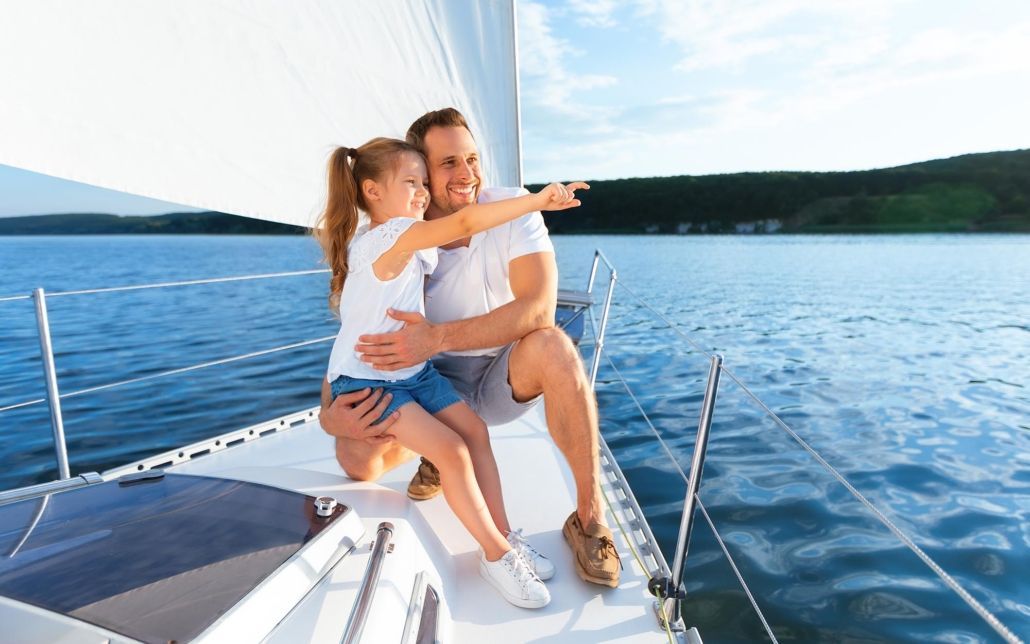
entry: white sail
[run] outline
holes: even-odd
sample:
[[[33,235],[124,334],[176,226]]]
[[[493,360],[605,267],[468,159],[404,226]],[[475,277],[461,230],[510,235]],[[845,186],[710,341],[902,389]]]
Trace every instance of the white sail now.
[[[325,162],[334,145],[356,146],[374,136],[402,136],[412,120],[428,110],[454,105],[468,117],[483,155],[486,181],[507,186],[519,182],[517,82],[512,1],[455,0],[350,2],[206,0],[67,0],[6,0],[0,8],[0,163],[184,205],[310,226],[324,196]]]

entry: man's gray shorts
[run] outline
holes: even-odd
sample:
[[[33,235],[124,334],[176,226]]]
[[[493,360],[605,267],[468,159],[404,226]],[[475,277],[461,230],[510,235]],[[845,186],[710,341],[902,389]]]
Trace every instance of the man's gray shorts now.
[[[484,420],[490,426],[509,422],[521,416],[534,406],[543,396],[539,396],[527,402],[516,401],[510,384],[508,380],[509,358],[515,342],[506,347],[496,356],[436,356],[432,361],[439,373],[449,379],[459,394]]]

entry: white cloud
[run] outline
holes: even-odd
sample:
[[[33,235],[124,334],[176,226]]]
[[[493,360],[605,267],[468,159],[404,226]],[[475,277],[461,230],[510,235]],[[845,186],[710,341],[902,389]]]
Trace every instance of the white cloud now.
[[[670,96],[659,98],[656,102],[657,105],[683,105],[697,101],[697,97],[693,95],[679,95],[677,96]]]
[[[889,41],[886,33],[872,33],[870,34],[857,34],[853,37],[841,40],[833,39],[823,44],[818,59],[814,61],[815,68],[837,72],[868,65],[882,58],[889,51]]]
[[[577,21],[580,25],[592,27],[605,28],[614,27],[617,23],[613,16],[618,4],[613,0],[569,0],[569,7],[577,17]]]
[[[618,78],[603,74],[574,74],[568,70],[565,61],[567,57],[582,55],[582,51],[574,47],[566,40],[556,36],[551,29],[551,15],[547,7],[535,2],[519,2],[518,7],[520,60],[521,74],[523,79],[522,96],[524,102],[552,112],[584,122],[591,122],[603,127],[605,120],[613,115],[612,109],[598,107],[580,99],[579,93],[589,90],[610,87],[618,83]]]
[[[849,34],[867,34],[869,25],[881,23],[888,14],[889,0],[867,0],[863,2],[838,2],[816,3],[802,0],[638,0],[639,13],[652,18],[662,38],[679,46],[683,54],[677,68],[686,71],[739,67],[747,62],[774,54],[800,50],[816,50],[828,46],[840,47],[841,42],[849,42]],[[815,23],[823,27],[817,33],[805,28]],[[823,29],[841,26],[835,32]]]
[[[583,57],[587,42],[573,44],[555,34],[576,8],[549,10],[533,2],[537,56],[526,97],[537,109],[526,137],[528,178],[584,177],[596,178],[777,169],[849,169],[890,165],[978,150],[1028,147],[1030,132],[1016,115],[1030,100],[1030,21],[1026,15],[964,21],[964,10],[937,11],[934,2],[874,0],[815,3],[798,0],[634,0],[633,29],[653,32],[667,60],[640,58],[646,64],[673,68],[665,81],[644,86],[626,77],[615,94],[609,88],[617,83],[608,73],[576,78],[568,70],[569,62]],[[932,19],[913,21],[912,16],[921,12]],[[606,99],[611,107],[601,107],[594,99]]]
[[[685,71],[710,68],[719,68],[741,63],[753,57],[777,51],[784,46],[782,37],[761,33],[772,24],[797,10],[798,2],[790,1],[776,3],[750,0],[736,4],[715,0],[690,0],[685,2],[673,0],[660,0],[646,3],[646,12],[656,14],[658,31],[664,39],[679,46],[684,56],[677,67]]]

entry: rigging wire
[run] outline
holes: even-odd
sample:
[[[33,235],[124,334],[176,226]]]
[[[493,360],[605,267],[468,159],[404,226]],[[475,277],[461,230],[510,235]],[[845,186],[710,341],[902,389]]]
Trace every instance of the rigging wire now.
[[[73,397],[126,385],[138,383],[171,375],[179,374],[214,366],[221,365],[292,349],[325,342],[335,339],[334,335],[299,342],[272,348],[225,358],[149,375],[97,386],[61,394],[60,399]],[[44,402],[46,399],[37,399],[0,408],[1,412]]]
[[[18,408],[25,407],[45,402],[47,399],[35,399],[2,407],[0,407],[0,413]]]
[[[249,275],[171,282],[89,289],[45,293],[46,297],[51,297],[126,291],[179,286],[220,283],[261,279],[329,273],[329,269],[313,269],[309,270]],[[0,297],[0,302],[30,299],[34,296],[32,294]]]
[[[212,278],[184,281],[147,284],[45,293],[45,297],[53,297],[73,295],[128,291],[179,286],[220,283],[328,273],[329,269],[313,269],[309,270]],[[184,369],[175,370],[64,394],[59,398],[65,398],[164,376],[235,361],[319,342],[327,340],[323,338],[228,359],[207,363]],[[44,397],[0,407],[0,413],[45,402]],[[32,294],[0,297],[0,302],[34,299]]]
[[[60,398],[72,397],[125,385],[136,383],[161,377],[193,371],[208,367],[226,364],[246,359],[333,340],[337,336],[333,335],[300,342],[250,353],[217,360],[136,378],[80,390],[61,395]]]
[[[47,297],[100,293],[108,292],[125,291],[180,286],[220,283],[282,277],[328,273],[328,269],[314,269],[312,270],[248,275],[231,277],[213,278],[175,282],[160,283],[91,289],[66,291],[62,292],[46,293]]]
[[[739,570],[726,545],[698,494],[693,495],[702,513],[722,551],[745,593],[752,606],[757,606],[756,601],[745,581],[742,574]],[[763,613],[755,608],[761,622],[773,644],[779,644],[775,636]]]
[[[701,502],[699,495],[694,494],[712,531],[737,579],[763,626],[769,638],[774,644],[778,642],[771,628],[728,549],[725,545],[714,524]],[[615,365],[610,355],[605,354],[608,363],[615,373],[647,424],[679,473],[685,484],[688,484],[688,477],[680,465],[665,441],[650,419],[632,390]],[[680,579],[673,582],[679,583]]]
[[[782,429],[804,449],[862,504],[893,534],[911,551],[996,632],[1006,641],[1014,644],[1022,641],[993,614],[977,600],[934,560],[927,554],[889,518],[856,489],[842,474],[831,465],[806,441],[791,428],[776,414],[730,370],[724,364],[720,369]],[[686,341],[699,352],[711,359],[711,355],[667,317],[655,309],[623,282],[619,281],[620,285],[644,307],[665,322],[670,329]],[[637,403],[638,408],[643,412],[642,407]],[[609,357],[609,363],[614,366]],[[652,424],[652,429],[657,433]]]

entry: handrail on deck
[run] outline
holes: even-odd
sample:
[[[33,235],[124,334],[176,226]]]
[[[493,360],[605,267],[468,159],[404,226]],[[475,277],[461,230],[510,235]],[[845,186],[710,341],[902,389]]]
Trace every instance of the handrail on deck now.
[[[373,548],[358,592],[356,601],[341,642],[345,644],[354,644],[360,641],[378,585],[382,570],[383,563],[393,536],[394,526],[388,522],[381,522],[378,527]]]
[[[8,504],[40,496],[49,495],[103,482],[102,476],[95,472],[88,472],[72,478],[66,478],[10,490],[0,491],[0,505]]]

